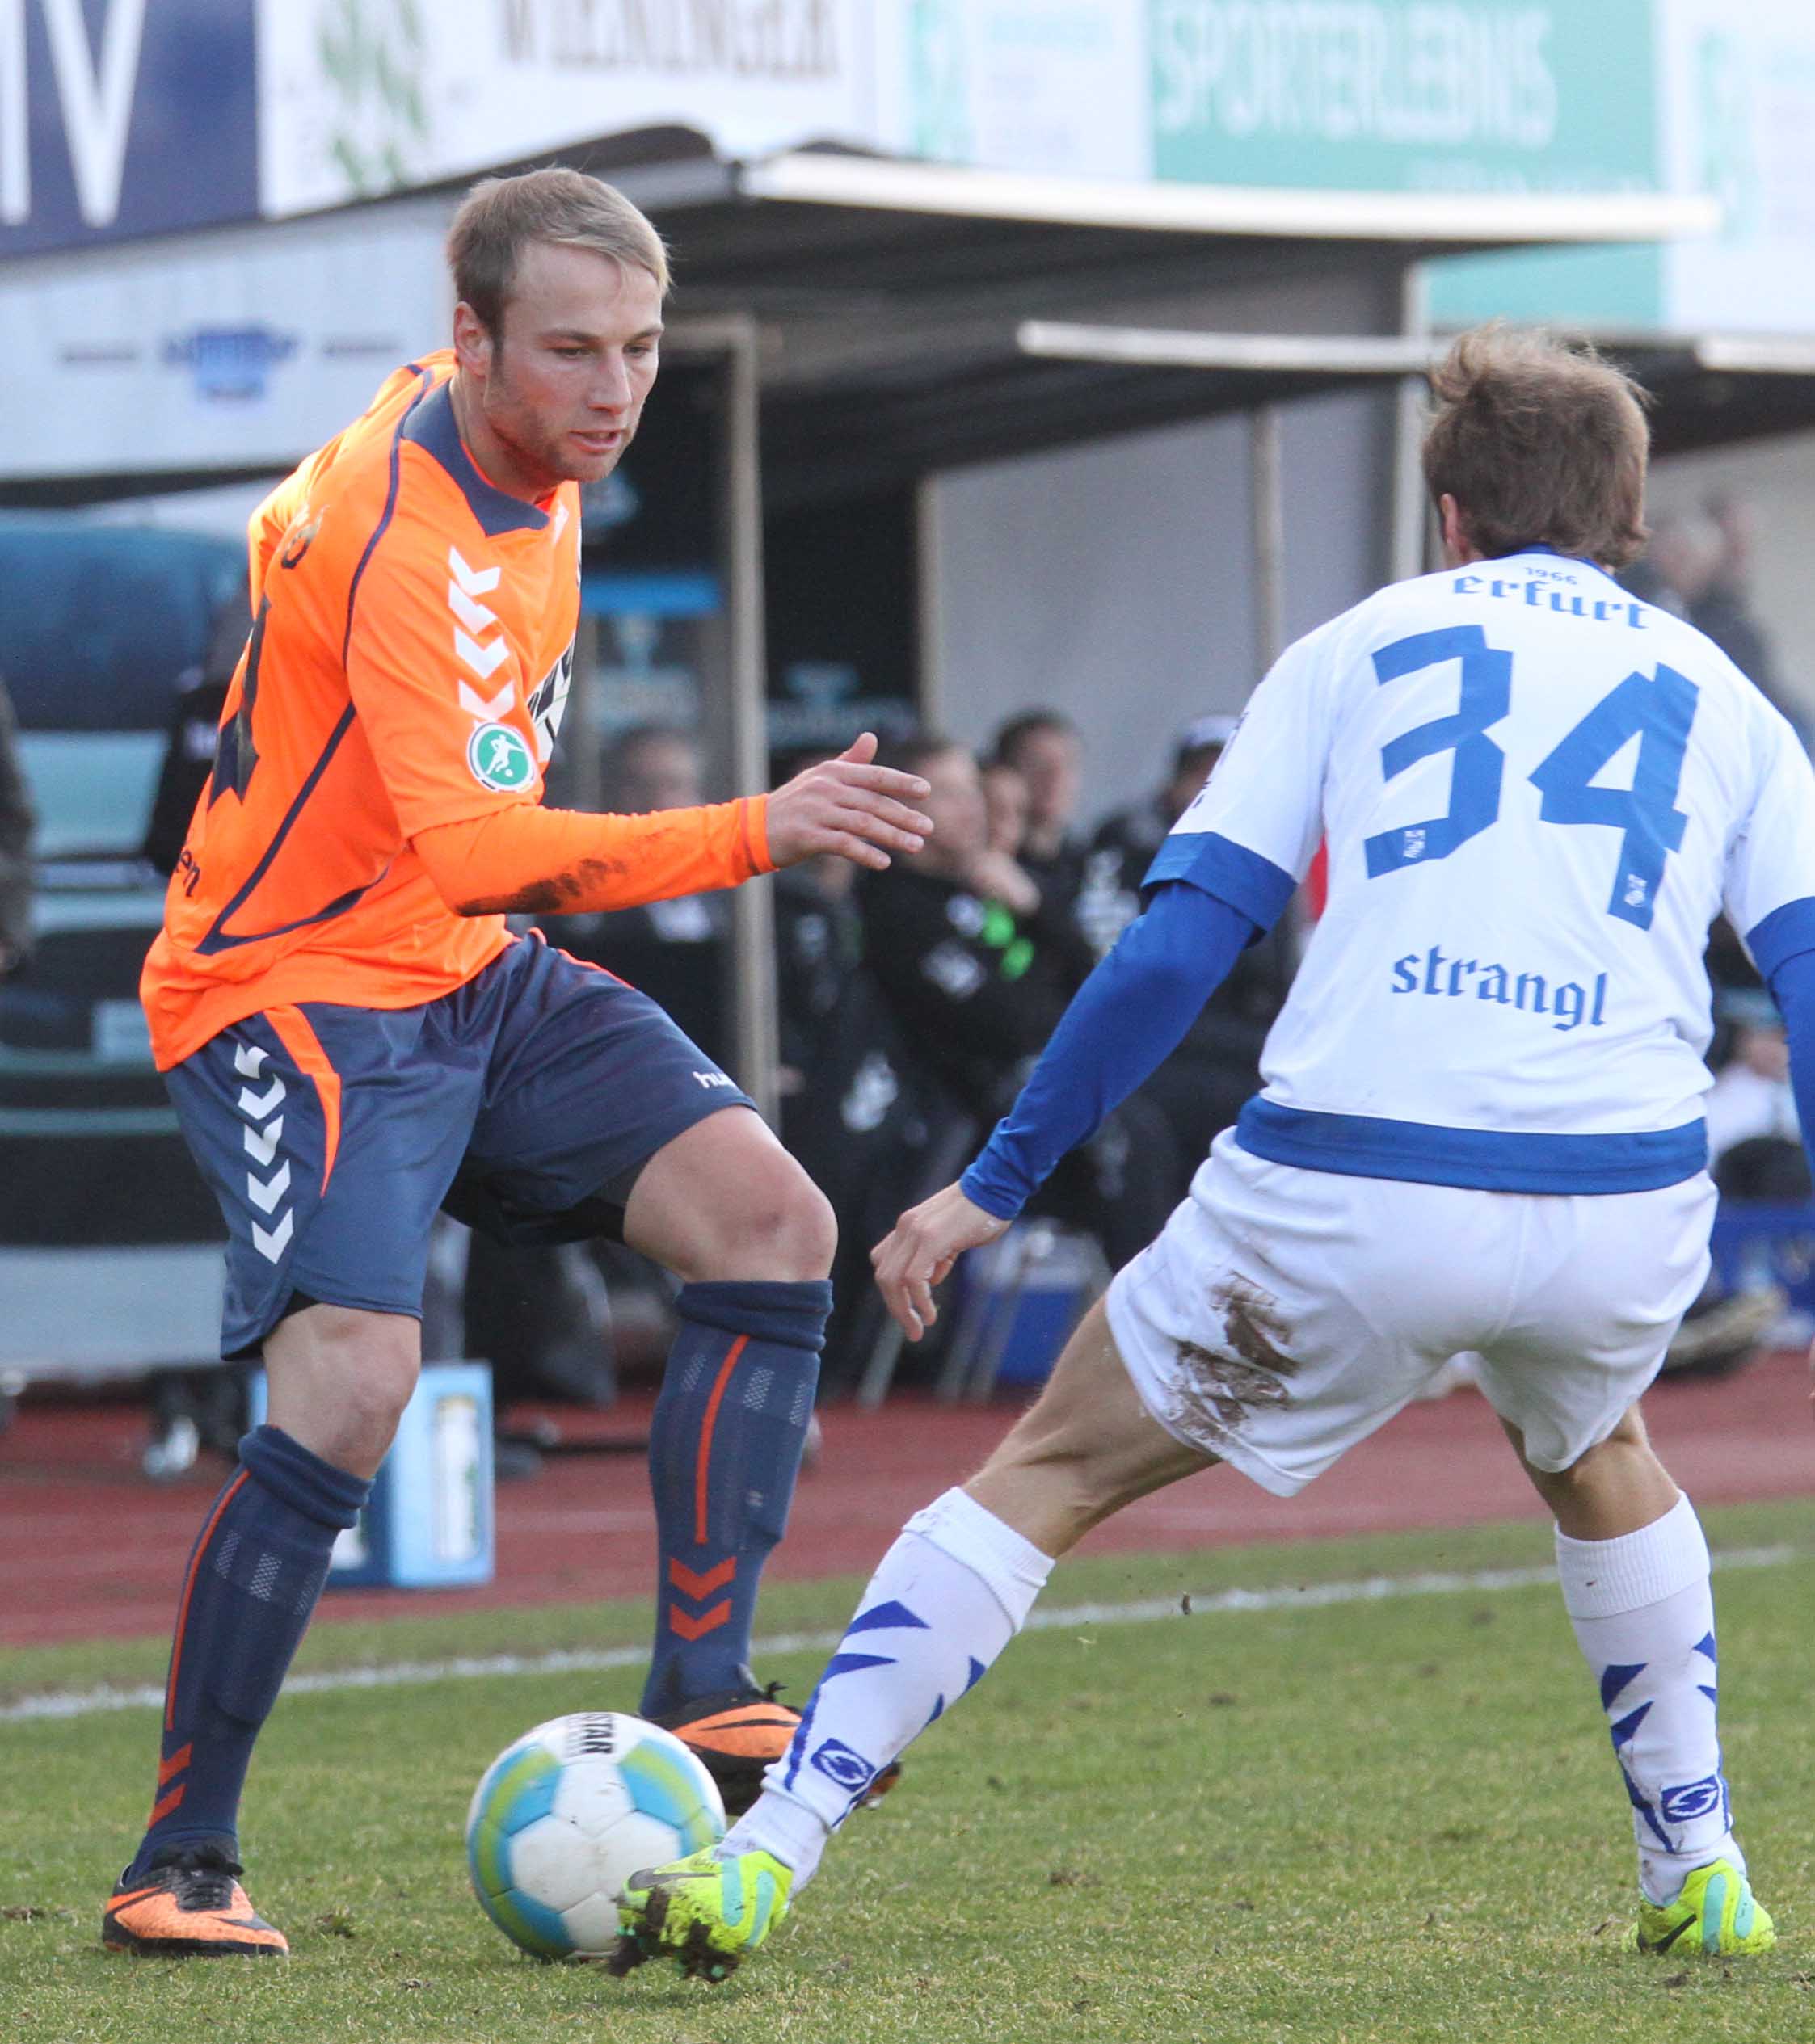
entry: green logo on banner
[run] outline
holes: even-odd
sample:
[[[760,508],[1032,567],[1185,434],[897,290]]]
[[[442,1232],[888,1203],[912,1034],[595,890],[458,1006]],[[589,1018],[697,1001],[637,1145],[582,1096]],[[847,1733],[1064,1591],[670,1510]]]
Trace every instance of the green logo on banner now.
[[[1652,0],[1148,0],[1152,59],[1152,113],[1155,172],[1163,179],[1282,187],[1447,192],[1656,189],[1659,156]]]
[[[516,730],[501,723],[488,723],[475,727],[467,745],[467,760],[472,773],[481,785],[497,792],[516,793],[529,787],[535,780],[536,769],[528,744]]]

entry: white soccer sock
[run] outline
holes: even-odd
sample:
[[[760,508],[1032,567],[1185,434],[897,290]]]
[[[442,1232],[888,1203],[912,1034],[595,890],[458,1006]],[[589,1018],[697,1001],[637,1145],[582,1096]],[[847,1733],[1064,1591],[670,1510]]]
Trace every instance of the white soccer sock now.
[[[1581,1541],[1556,1532],[1557,1563],[1565,1604],[1579,1643],[1597,1679],[1632,1808],[1642,1889],[1653,1903],[1672,1900],[1692,1869],[1723,1856],[1745,1865],[1734,1840],[1717,1730],[1716,1647],[1708,1549],[1698,1519],[1685,1495],[1667,1513],[1637,1532],[1609,1541]]]
[[[728,1834],[719,1851],[767,1850],[794,1869],[796,1890],[813,1876],[828,1836],[863,1799],[874,1777],[980,1678],[1023,1622],[1051,1571],[1052,1560],[961,1490],[954,1488],[912,1518],[878,1567],[844,1637],[813,1692],[787,1754],[766,1770],[763,1794]]]

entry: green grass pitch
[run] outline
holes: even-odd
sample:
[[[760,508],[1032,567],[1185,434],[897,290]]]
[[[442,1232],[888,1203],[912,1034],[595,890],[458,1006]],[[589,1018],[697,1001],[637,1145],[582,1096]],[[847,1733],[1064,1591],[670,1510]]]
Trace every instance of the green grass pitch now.
[[[1717,1575],[1726,1763],[1758,1887],[1779,1922],[1778,1952],[1743,1965],[1640,1959],[1617,1946],[1633,1899],[1628,1814],[1597,1704],[1552,1587],[1514,1585],[1244,1612],[1203,1609],[1218,1592],[1543,1565],[1548,1534],[1533,1525],[1299,1547],[1076,1561],[1057,1572],[1048,1606],[1191,1597],[1198,1609],[1139,1622],[1080,1622],[1024,1636],[984,1684],[918,1747],[889,1806],[852,1819],[795,1918],[733,1983],[714,1989],[650,1967],[621,1983],[594,1967],[541,1966],[517,1955],[482,1917],[467,1887],[460,1830],[473,1781],[499,1748],[537,1720],[577,1708],[634,1707],[636,1672],[492,1676],[295,1696],[280,1701],[255,1761],[243,1837],[254,1901],[292,1937],[290,1962],[141,1962],[101,1952],[97,1913],[148,1800],[154,1716],[143,1707],[56,1721],[0,1721],[7,1840],[0,1860],[0,2031],[13,2044],[116,2044],[196,2038],[507,2044],[586,2037],[622,2044],[891,2044],[897,2039],[1329,2044],[1815,2038],[1815,1770],[1809,1734],[1815,1520],[1806,1504],[1710,1513],[1716,1550],[1783,1545],[1792,1557]],[[317,1629],[301,1663],[316,1672],[443,1656],[635,1643],[643,1613],[624,1605],[438,1618],[428,1603],[420,1620]],[[162,1647],[150,1642],[0,1654],[0,1706],[36,1693],[159,1679]],[[853,1582],[773,1589],[763,1630],[836,1626],[859,1587]],[[799,1652],[764,1663],[802,1695],[819,1656]]]

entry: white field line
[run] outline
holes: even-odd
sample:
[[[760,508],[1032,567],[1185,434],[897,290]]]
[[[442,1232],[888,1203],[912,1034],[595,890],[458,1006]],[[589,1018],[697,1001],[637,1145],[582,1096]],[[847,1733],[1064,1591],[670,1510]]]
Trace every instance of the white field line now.
[[[1525,1588],[1555,1584],[1555,1569],[1548,1566],[1470,1571],[1436,1571],[1253,1590],[1236,1588],[1190,1599],[1188,1613],[1178,1597],[1072,1605],[1034,1610],[1025,1630],[1062,1630],[1226,1613],[1297,1611],[1436,1595]],[[283,1685],[286,1697],[423,1684],[445,1680],[614,1671],[639,1667],[648,1659],[645,1647],[457,1657],[296,1674]],[[0,1723],[78,1718],[112,1711],[162,1706],[163,1690],[147,1685],[124,1689],[104,1685],[82,1691],[54,1692],[27,1697],[0,1707]],[[796,1652],[827,1651],[840,1643],[841,1631],[820,1630],[770,1635],[753,1643],[758,1659]],[[1787,1546],[1724,1550],[1712,1557],[1716,1571],[1769,1567],[1807,1558],[1801,1550]]]

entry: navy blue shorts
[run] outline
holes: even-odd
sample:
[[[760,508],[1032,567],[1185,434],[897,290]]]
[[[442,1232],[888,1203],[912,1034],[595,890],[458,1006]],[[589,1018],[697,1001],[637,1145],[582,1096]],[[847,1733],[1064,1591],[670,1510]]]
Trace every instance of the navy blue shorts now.
[[[420,1317],[431,1225],[440,1209],[507,1243],[549,1243],[620,1234],[629,1191],[644,1162],[704,1116],[750,1100],[646,995],[532,936],[516,942],[467,984],[426,1005],[391,1011],[312,1002],[268,1010],[227,1028],[166,1076],[187,1141],[221,1205],[229,1231],[222,1354],[251,1355],[285,1314],[312,1302]]]

